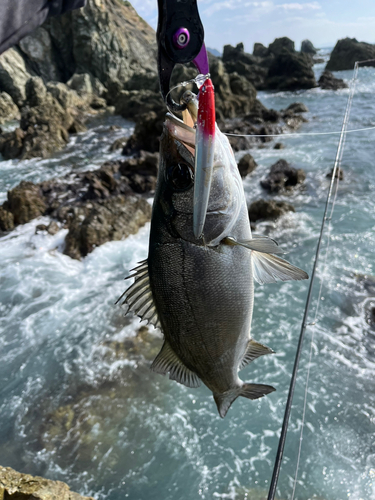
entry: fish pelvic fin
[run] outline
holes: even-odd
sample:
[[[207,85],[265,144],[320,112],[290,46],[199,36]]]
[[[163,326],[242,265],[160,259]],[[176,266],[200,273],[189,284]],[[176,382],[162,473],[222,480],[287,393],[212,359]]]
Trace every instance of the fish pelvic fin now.
[[[247,348],[239,368],[241,370],[251,362],[261,356],[269,354],[273,354],[275,351],[268,347],[252,339],[248,343]]]
[[[193,388],[199,387],[201,384],[200,380],[196,374],[184,365],[184,364],[173,350],[168,341],[166,339],[161,350],[151,365],[151,370],[157,373],[165,375],[169,372],[169,378],[188,387]]]
[[[258,384],[243,383],[242,387],[235,388],[220,394],[213,394],[214,399],[216,403],[219,414],[221,418],[225,417],[230,407],[236,399],[240,396],[253,400],[258,399],[276,390],[274,387],[268,385]]]
[[[148,271],[148,262],[147,259],[139,263],[141,264],[132,270],[132,274],[124,279],[134,278],[134,283],[129,287],[126,290],[117,301],[116,304],[122,300],[121,305],[127,305],[128,307],[126,314],[131,311],[141,318],[141,320],[145,320],[156,328],[161,328],[161,326],[154,301],[150,285],[150,281]]]

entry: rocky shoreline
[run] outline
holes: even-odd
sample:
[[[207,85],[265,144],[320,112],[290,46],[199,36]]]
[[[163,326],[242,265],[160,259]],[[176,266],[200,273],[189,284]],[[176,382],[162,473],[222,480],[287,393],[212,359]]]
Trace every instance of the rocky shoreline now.
[[[20,473],[9,467],[4,467],[0,466],[0,500],[10,499],[25,500],[94,500],[94,497],[86,497],[71,491],[69,487],[66,483],[59,481],[55,481],[36,476]]]

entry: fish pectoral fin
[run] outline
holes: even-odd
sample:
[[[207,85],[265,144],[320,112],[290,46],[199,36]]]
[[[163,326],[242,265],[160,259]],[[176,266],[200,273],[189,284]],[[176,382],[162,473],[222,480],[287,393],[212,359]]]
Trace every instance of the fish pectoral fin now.
[[[201,384],[200,380],[196,374],[184,365],[184,364],[172,349],[168,341],[166,339],[161,350],[151,365],[151,370],[157,373],[165,375],[169,372],[169,378],[178,382],[188,387],[193,388],[199,387]]]
[[[277,256],[263,253],[256,251],[252,251],[252,259],[254,279],[260,284],[276,282],[278,280],[284,281],[293,280],[299,280],[308,279],[308,274],[304,271]]]
[[[284,253],[279,247],[276,241],[266,236],[260,235],[253,235],[253,238],[248,240],[238,240],[232,237],[226,237],[222,242],[229,245],[236,246],[234,245],[242,246],[250,250],[256,251],[264,253],[276,253],[280,254]]]
[[[247,349],[240,365],[239,369],[241,370],[251,362],[261,356],[269,354],[273,354],[275,351],[268,347],[251,339],[248,343]]]
[[[161,326],[153,299],[148,271],[148,264],[147,259],[141,262],[140,265],[133,269],[134,273],[127,277],[126,279],[133,278],[135,279],[134,283],[127,289],[117,301],[116,304],[123,299],[121,305],[127,304],[128,308],[127,313],[131,311],[141,318],[141,320],[145,320],[156,328],[161,328]]]
[[[240,396],[250,399],[257,399],[262,397],[276,390],[274,387],[268,385],[244,383],[243,385],[237,388],[232,389],[223,393],[217,394],[214,393],[213,396],[216,403],[219,414],[221,418],[224,418],[233,402]]]

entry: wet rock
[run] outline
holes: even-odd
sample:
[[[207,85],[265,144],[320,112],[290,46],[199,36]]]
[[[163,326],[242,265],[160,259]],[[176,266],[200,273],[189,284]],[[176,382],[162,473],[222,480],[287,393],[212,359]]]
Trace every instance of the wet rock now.
[[[277,193],[292,189],[292,188],[301,183],[305,180],[306,175],[302,169],[296,169],[290,166],[290,164],[285,159],[281,159],[273,165],[272,165],[269,173],[265,179],[261,180],[261,186],[265,189],[271,193]]]
[[[120,138],[119,138],[115,140],[112,144],[109,149],[110,152],[115,151],[119,149],[123,149],[127,143],[129,138],[128,136]]]
[[[275,143],[275,144],[273,148],[274,149],[278,150],[286,148],[284,147],[286,146],[282,143],[279,142]]]
[[[287,114],[293,114],[304,113],[309,111],[306,105],[305,104],[300,102],[295,102],[297,103],[293,103],[288,106],[283,113],[284,115]]]
[[[10,95],[5,92],[0,92],[0,124],[4,123],[10,120],[19,119],[20,115],[19,110],[15,103],[13,101]]]
[[[24,224],[35,218],[44,214],[46,210],[46,206],[41,193],[40,188],[31,182],[23,181],[20,184],[8,192],[8,202],[7,209],[13,214],[14,220],[14,224]]]
[[[307,120],[301,113],[307,112],[308,108],[302,103],[293,103],[284,110],[282,110],[282,117],[288,127],[294,130],[298,129],[302,123],[307,122]]]
[[[279,52],[279,46],[276,47],[277,52],[278,51],[274,59],[269,68],[265,83],[266,89],[288,90],[309,89],[317,86],[317,85],[312,67],[312,60],[307,54],[292,52],[283,47]]]
[[[15,226],[14,221],[14,217],[12,213],[12,212],[7,209],[8,204],[7,202],[4,208],[4,205],[0,207],[0,231],[7,232],[13,230]]]
[[[46,96],[47,90],[42,79],[36,76],[30,78],[26,83],[25,90],[26,94],[26,98],[27,104],[31,107],[40,106],[44,103]]]
[[[22,106],[26,96],[25,91],[25,86],[27,81],[31,76],[26,67],[25,62],[21,54],[16,49],[12,48],[0,55],[0,91],[4,91],[10,95],[17,106]]]
[[[342,79],[336,78],[334,76],[330,71],[326,70],[325,70],[320,77],[318,83],[319,86],[323,89],[337,90],[343,88],[348,88],[348,85]]]
[[[337,170],[336,168],[335,178],[338,178],[340,180],[344,180],[344,173],[342,168],[338,168]],[[334,168],[332,168],[330,172],[325,176],[328,178],[332,178]]]
[[[80,74],[75,73],[69,81],[67,82],[67,86],[76,91],[78,95],[82,96],[93,95],[93,87],[91,81],[90,75],[86,73]]]
[[[121,91],[118,96],[115,102],[115,113],[121,115],[125,118],[139,120],[139,117],[151,112],[155,112],[159,114],[163,113],[165,115],[166,111],[166,107],[162,100],[160,93],[153,92],[149,90],[142,89],[137,91]]]
[[[124,90],[130,90],[128,91],[135,90],[146,89],[157,93],[160,91],[159,84],[159,80],[157,75],[153,73],[145,72],[140,73],[132,74],[131,78],[126,81],[124,85]]]
[[[148,327],[142,326],[137,332],[136,336],[128,338],[122,341],[107,341],[103,344],[108,350],[108,355],[105,356],[105,359],[109,358],[110,360],[125,359],[133,359],[136,357],[143,356],[146,360],[151,361],[156,357],[160,350],[160,339],[159,335],[151,334]]]
[[[259,220],[276,220],[281,216],[288,212],[295,212],[294,206],[289,203],[282,201],[268,200],[260,199],[252,203],[249,208],[249,215],[251,222],[255,222]]]
[[[277,56],[283,53],[284,53],[285,50],[291,52],[295,52],[295,45],[293,41],[287,37],[282,37],[274,40],[275,41],[268,45],[268,51],[272,53]]]
[[[131,234],[135,234],[151,217],[151,206],[145,199],[134,196],[127,196],[121,195],[101,202],[94,202],[90,205],[86,205],[85,209],[72,211],[69,227],[69,231],[66,237],[64,253],[75,259],[79,259],[85,256],[89,253],[96,247],[108,241],[114,241],[123,239]]]
[[[312,42],[310,40],[306,39],[301,42],[301,52],[304,53],[308,54],[313,55],[317,54],[317,50],[314,46]]]
[[[362,61],[375,59],[375,45],[363,42],[359,42],[354,38],[346,38],[344,39],[338,40],[330,56],[330,58],[326,66],[326,70],[333,71],[350,70],[354,68],[354,63],[357,61]],[[375,61],[372,61],[362,64],[368,66],[375,66]]]
[[[8,467],[0,467],[0,498],[6,500],[6,499],[23,500],[95,500],[91,497],[86,497],[82,496],[77,493],[70,491],[69,486],[61,481],[55,481],[36,476],[32,476],[28,474],[20,473]]]
[[[37,225],[35,230],[35,234],[41,233],[42,232],[46,232],[51,235],[55,235],[56,234],[60,231],[60,227],[58,223],[55,221],[51,221],[49,225],[41,224]]]
[[[238,163],[238,168],[240,172],[241,177],[245,177],[249,174],[254,171],[257,166],[257,164],[251,154],[247,153],[242,157]]]
[[[22,154],[24,137],[25,137],[25,133],[22,129],[18,128],[13,131],[6,133],[0,135],[0,152],[5,159],[19,158]]]

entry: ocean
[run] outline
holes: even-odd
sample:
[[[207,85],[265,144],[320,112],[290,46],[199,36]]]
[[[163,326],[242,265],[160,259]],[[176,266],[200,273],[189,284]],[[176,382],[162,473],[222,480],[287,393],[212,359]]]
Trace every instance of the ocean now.
[[[148,370],[162,343],[160,331],[145,328],[136,317],[124,317],[124,311],[114,304],[125,288],[124,276],[147,256],[149,224],[127,240],[105,243],[79,262],[62,254],[65,228],[53,236],[35,232],[36,225],[49,222],[46,216],[19,227],[0,239],[0,464],[21,471],[67,482],[72,490],[103,500],[124,500],[265,499],[271,478],[308,288],[308,281],[256,285],[252,336],[275,350],[277,354],[258,359],[240,373],[243,380],[274,385],[278,391],[255,402],[239,397],[223,421],[219,416],[208,388],[189,389]],[[348,134],[342,161],[344,180],[340,181],[332,221],[328,252],[325,235],[308,323],[314,322],[317,303],[319,307],[315,323],[307,328],[286,445],[277,491],[279,500],[294,498],[300,500],[369,500],[375,497],[375,319],[372,312],[375,305],[375,178],[374,155],[375,130]],[[296,210],[274,223],[259,223],[256,232],[275,238],[287,253],[286,258],[311,274],[329,183],[327,176],[333,166],[339,135],[283,137],[250,151],[259,166],[244,182],[248,202],[269,197],[258,183],[280,157],[306,172],[305,184],[290,194],[271,197],[294,204]],[[0,201],[6,200],[6,191],[24,179],[37,182],[73,171],[94,170],[106,160],[120,156],[107,150],[115,138],[131,133],[133,124],[117,116],[91,120],[89,131],[72,138],[67,148],[48,160],[0,161]],[[259,99],[269,108],[284,109],[292,102],[303,102],[308,108],[307,119],[298,132],[340,132],[349,90],[330,91],[318,89],[296,92],[258,92]],[[375,126],[375,68],[360,68],[348,129]],[[309,379],[297,481],[296,476],[308,366]],[[349,83],[352,70],[335,74]],[[283,150],[272,149],[276,141],[285,144]],[[318,76],[325,64],[314,66]],[[109,131],[111,124],[120,128]]]

